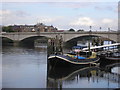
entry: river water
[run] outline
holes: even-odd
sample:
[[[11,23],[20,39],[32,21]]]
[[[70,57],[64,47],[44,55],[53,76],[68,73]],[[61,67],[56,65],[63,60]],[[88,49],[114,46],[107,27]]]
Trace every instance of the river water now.
[[[99,67],[86,67],[81,69],[63,68],[52,71],[50,68],[47,68],[47,50],[45,47],[41,48],[32,48],[20,47],[6,46],[2,48],[2,87],[5,88],[119,88],[119,79],[120,73],[118,73],[119,67],[119,65],[114,67],[108,72],[105,71],[100,69]],[[56,72],[57,70],[57,74]]]

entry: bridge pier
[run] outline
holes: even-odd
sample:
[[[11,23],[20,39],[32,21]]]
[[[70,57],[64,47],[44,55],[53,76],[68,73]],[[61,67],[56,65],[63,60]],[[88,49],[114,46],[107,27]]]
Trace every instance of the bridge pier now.
[[[19,41],[14,41],[13,44],[13,46],[19,46]]]

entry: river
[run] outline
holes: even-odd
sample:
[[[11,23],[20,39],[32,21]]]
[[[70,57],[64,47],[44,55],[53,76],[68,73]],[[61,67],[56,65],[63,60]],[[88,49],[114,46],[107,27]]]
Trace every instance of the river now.
[[[68,69],[63,69],[62,73],[60,69],[59,70],[59,74],[57,73],[56,75],[55,71],[48,71],[47,68],[47,50],[45,47],[41,48],[34,48],[18,47],[10,46],[6,46],[2,48],[2,88],[119,88],[119,82],[118,77],[115,76],[117,74],[112,74],[115,73],[119,74],[118,71],[119,66],[116,66],[112,68],[111,72],[107,72],[103,71],[98,67],[87,68],[83,69],[72,70]],[[116,77],[111,78],[112,76],[114,76]]]

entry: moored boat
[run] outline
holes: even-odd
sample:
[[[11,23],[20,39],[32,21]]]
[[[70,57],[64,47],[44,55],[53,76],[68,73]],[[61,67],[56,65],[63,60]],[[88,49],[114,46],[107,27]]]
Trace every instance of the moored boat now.
[[[105,56],[105,59],[112,61],[120,61],[120,51],[116,51],[118,52],[107,53],[107,56]]]
[[[50,63],[50,65],[54,66],[55,67],[69,66],[74,65],[74,66],[78,66],[83,65],[81,66],[85,65],[83,66],[94,65],[98,65],[99,63],[98,64],[99,60],[99,57],[96,56],[98,55],[94,52],[85,51],[81,51],[79,52],[70,52],[66,54],[60,55],[50,55],[48,58],[48,59]]]

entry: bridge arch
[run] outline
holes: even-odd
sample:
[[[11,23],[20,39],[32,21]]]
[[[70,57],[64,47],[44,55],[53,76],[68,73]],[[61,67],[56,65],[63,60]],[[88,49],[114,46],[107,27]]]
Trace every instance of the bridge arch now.
[[[95,39],[101,41],[99,42],[104,43],[104,41],[109,41],[116,42],[108,38],[96,35],[79,35],[81,36],[77,36],[70,39],[65,42],[67,44],[71,45],[72,46],[77,45],[77,42],[80,41],[85,44],[86,42],[90,40],[91,41],[93,42]]]
[[[104,41],[109,40],[107,41],[117,42],[114,38],[110,37],[108,39],[108,36],[100,35],[95,35],[97,34],[93,35],[95,34],[90,35],[88,34],[83,34],[85,35],[80,35],[72,36],[68,38],[67,38],[65,42],[67,42],[75,40],[81,40],[79,39],[84,38],[89,37],[87,38],[92,37],[98,37],[104,40]],[[116,36],[116,38],[117,38],[117,37]]]
[[[2,42],[2,45],[13,45],[14,41],[11,39],[7,37],[0,37]]]
[[[10,36],[1,36],[0,38],[3,38],[1,39],[5,38],[9,40],[14,41],[13,38],[8,37]]]
[[[40,39],[41,39],[43,43],[43,40],[46,44],[47,43],[48,37],[42,36],[32,36],[25,38],[19,41],[21,42],[18,43],[22,44],[26,45],[25,44],[27,45],[34,46],[35,40]]]
[[[28,39],[32,39],[32,41],[34,37],[34,40],[38,38],[44,37],[47,38],[51,38],[51,37],[44,35],[24,35],[26,36],[22,36],[19,40],[19,41],[23,41]]]

